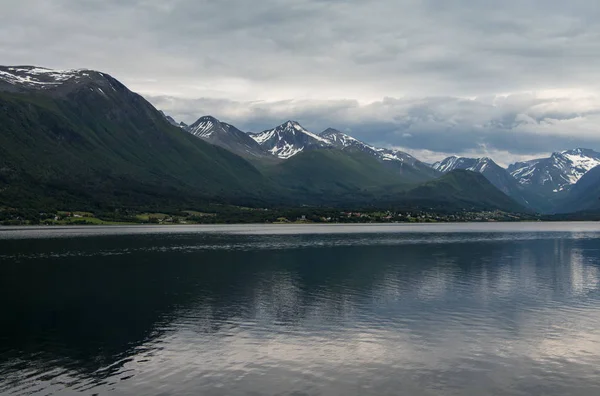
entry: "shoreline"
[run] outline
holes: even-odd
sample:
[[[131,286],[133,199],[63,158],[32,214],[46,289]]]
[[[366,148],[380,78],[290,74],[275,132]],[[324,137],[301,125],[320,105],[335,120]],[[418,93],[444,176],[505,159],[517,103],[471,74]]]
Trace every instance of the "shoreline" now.
[[[33,239],[63,237],[109,236],[126,235],[170,234],[196,234],[247,235],[296,235],[319,234],[427,234],[460,233],[554,233],[573,233],[600,232],[600,222],[582,221],[540,222],[468,222],[446,223],[400,223],[328,224],[228,224],[206,225],[143,225],[69,226],[0,226],[0,239]]]

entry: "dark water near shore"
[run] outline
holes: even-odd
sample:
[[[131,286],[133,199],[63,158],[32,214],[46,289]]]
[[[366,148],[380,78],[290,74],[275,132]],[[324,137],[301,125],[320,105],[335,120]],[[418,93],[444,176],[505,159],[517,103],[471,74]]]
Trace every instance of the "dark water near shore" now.
[[[0,394],[224,395],[600,395],[600,224],[592,223],[512,224],[407,226],[285,226],[181,227],[0,228]]]

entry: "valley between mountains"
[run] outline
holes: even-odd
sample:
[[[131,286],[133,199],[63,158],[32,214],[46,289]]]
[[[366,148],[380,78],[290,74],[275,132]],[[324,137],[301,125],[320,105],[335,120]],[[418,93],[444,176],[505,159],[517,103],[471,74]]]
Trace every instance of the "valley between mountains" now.
[[[424,211],[439,213],[472,213],[480,211],[495,211],[504,213],[543,214],[600,211],[600,152],[579,148],[557,152],[548,157],[513,164],[505,169],[489,158],[468,158],[450,157],[430,165],[402,151],[372,146],[333,128],[319,132],[309,131],[293,120],[261,132],[250,133],[210,116],[203,116],[191,125],[180,123],[155,108],[147,101],[107,74],[89,70],[58,71],[29,66],[0,66],[0,213],[6,216],[62,211],[84,211],[114,213],[202,210],[214,206],[267,210],[287,208],[356,209],[382,210],[390,213]]]

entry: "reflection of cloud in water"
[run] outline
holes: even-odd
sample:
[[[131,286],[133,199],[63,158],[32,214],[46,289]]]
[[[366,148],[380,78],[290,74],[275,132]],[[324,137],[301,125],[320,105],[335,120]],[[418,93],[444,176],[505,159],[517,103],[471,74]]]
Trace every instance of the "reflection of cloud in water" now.
[[[73,316],[94,309],[94,315],[86,318],[99,328],[88,330],[96,343],[82,354],[86,341],[78,342],[76,331],[64,337],[46,322],[35,328],[14,320],[22,337],[13,349],[25,351],[33,339],[44,337],[52,349],[44,356],[19,355],[30,369],[12,373],[13,377],[31,376],[29,386],[66,395],[65,386],[110,394],[160,394],[193,392],[207,395],[257,394],[411,394],[533,394],[577,394],[577,385],[588,391],[597,385],[597,368],[600,363],[600,311],[598,307],[598,259],[594,240],[558,240],[546,239],[429,244],[326,247],[341,238],[316,237],[319,248],[310,249],[311,237],[305,236],[303,249],[185,250],[180,246],[194,246],[186,241],[164,241],[160,251],[149,249],[158,243],[153,239],[138,244],[119,241],[133,258],[123,255],[113,259],[51,261],[53,271],[36,276],[31,263],[13,267],[14,273],[29,280],[13,290],[26,310],[39,313],[69,307]],[[292,245],[299,239],[282,237],[276,243]],[[14,317],[23,310],[8,306],[7,317]],[[67,289],[57,279],[78,279]],[[74,318],[66,328],[86,329]],[[58,249],[55,243],[31,249]],[[117,306],[127,311],[121,316],[115,314]],[[102,325],[116,333],[106,336]]]
[[[585,264],[586,259],[584,256],[582,251],[574,249],[572,252],[570,259],[570,265],[571,287],[572,293],[576,295],[584,294],[590,291],[597,289],[599,278],[598,268],[593,266],[587,265]]]
[[[561,317],[580,329],[573,331],[566,326],[552,329],[549,333],[543,331],[549,316],[557,315],[553,309],[522,317],[518,338],[506,330],[484,327],[480,324],[446,321],[437,328],[432,340],[419,340],[399,328],[381,329],[364,328],[324,334],[319,336],[284,330],[265,338],[257,338],[254,332],[239,329],[233,330],[224,337],[216,337],[203,345],[193,344],[184,330],[178,332],[175,339],[168,339],[163,344],[180,348],[164,348],[141,366],[130,362],[133,370],[159,374],[167,378],[172,375],[177,379],[210,378],[212,387],[219,383],[232,389],[242,389],[259,392],[269,390],[266,394],[277,394],[285,389],[281,384],[281,378],[286,377],[286,387],[298,380],[298,389],[305,389],[305,383],[328,381],[341,381],[351,385],[365,383],[378,371],[381,377],[404,378],[415,387],[434,377],[439,381],[446,382],[449,387],[461,385],[451,376],[464,370],[471,370],[492,380],[505,381],[514,368],[520,370],[523,379],[530,375],[541,375],[550,379],[555,375],[555,382],[564,379],[565,372],[582,380],[595,375],[600,353],[600,335],[595,330],[600,313],[596,308],[584,308],[575,314]],[[168,367],[183,368],[173,373],[163,372],[165,361]],[[576,364],[576,369],[571,374],[564,363]],[[143,374],[135,380],[142,387],[145,380]],[[336,377],[328,377],[334,371]]]

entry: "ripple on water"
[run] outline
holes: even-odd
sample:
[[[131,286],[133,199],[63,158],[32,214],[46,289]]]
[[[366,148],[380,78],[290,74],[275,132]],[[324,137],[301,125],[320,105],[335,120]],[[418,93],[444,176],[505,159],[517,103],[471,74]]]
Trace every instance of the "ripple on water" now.
[[[0,394],[203,394],[212,395],[281,394],[362,395],[459,395],[600,394],[600,310],[598,233],[485,233],[476,234],[268,235],[171,235],[167,238],[147,235],[47,240],[0,241],[3,254],[0,269],[0,298],[17,303],[4,306],[7,325],[0,328]]]

